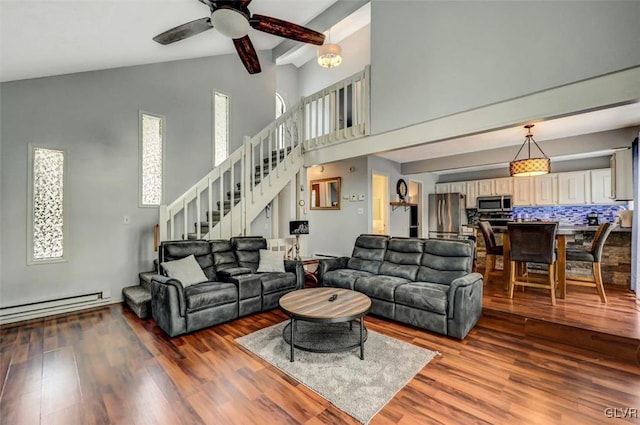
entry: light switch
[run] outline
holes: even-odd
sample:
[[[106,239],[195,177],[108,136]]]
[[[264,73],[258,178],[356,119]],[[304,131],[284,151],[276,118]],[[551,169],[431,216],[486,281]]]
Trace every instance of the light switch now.
[[[362,215],[364,213],[364,209],[362,208],[358,208],[357,210],[357,214],[360,215]]]

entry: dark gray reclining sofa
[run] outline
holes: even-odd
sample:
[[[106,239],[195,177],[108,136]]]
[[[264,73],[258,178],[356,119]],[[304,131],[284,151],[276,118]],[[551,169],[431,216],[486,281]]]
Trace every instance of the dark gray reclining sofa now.
[[[351,289],[364,293],[372,299],[371,313],[459,339],[463,339],[476,324],[481,314],[483,283],[481,274],[471,272],[475,253],[475,243],[469,240],[395,238],[379,235],[361,235],[357,238],[351,257],[345,257],[320,260],[318,270],[319,285]]]
[[[183,287],[180,281],[163,275],[153,275],[151,282],[151,304],[152,316],[160,328],[173,337],[184,333],[191,332],[235,319],[239,317],[277,307],[279,298],[286,293],[304,287],[304,271],[300,262],[284,260],[285,272],[257,273],[260,249],[267,249],[266,239],[259,237],[235,237],[228,240],[186,240],[162,242],[159,249],[160,263],[181,259],[193,254],[209,281]]]

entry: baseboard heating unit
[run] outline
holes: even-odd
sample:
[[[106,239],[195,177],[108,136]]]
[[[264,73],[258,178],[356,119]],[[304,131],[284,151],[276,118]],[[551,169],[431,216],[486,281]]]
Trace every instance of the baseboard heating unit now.
[[[90,308],[105,305],[111,302],[110,290],[103,290],[98,292],[69,296],[60,298],[4,307],[0,307],[0,324],[3,324],[32,319]]]

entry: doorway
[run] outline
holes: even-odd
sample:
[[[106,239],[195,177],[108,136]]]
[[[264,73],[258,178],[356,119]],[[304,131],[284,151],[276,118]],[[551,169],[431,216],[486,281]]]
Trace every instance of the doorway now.
[[[389,178],[387,175],[372,173],[372,204],[371,208],[372,214],[372,233],[375,234],[386,235],[389,231]]]
[[[412,204],[416,204],[415,206],[411,206],[410,211],[409,236],[412,237],[422,237],[422,224],[423,220],[422,214],[423,210],[422,205],[422,183],[420,182],[410,180],[408,187],[408,201]]]

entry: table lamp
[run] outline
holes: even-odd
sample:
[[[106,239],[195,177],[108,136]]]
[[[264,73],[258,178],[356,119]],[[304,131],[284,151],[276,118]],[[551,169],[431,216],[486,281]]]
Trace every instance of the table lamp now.
[[[308,220],[302,220],[298,221],[290,221],[289,224],[290,234],[296,236],[295,253],[294,260],[301,260],[299,253],[299,236],[305,234],[309,234],[309,224]]]

